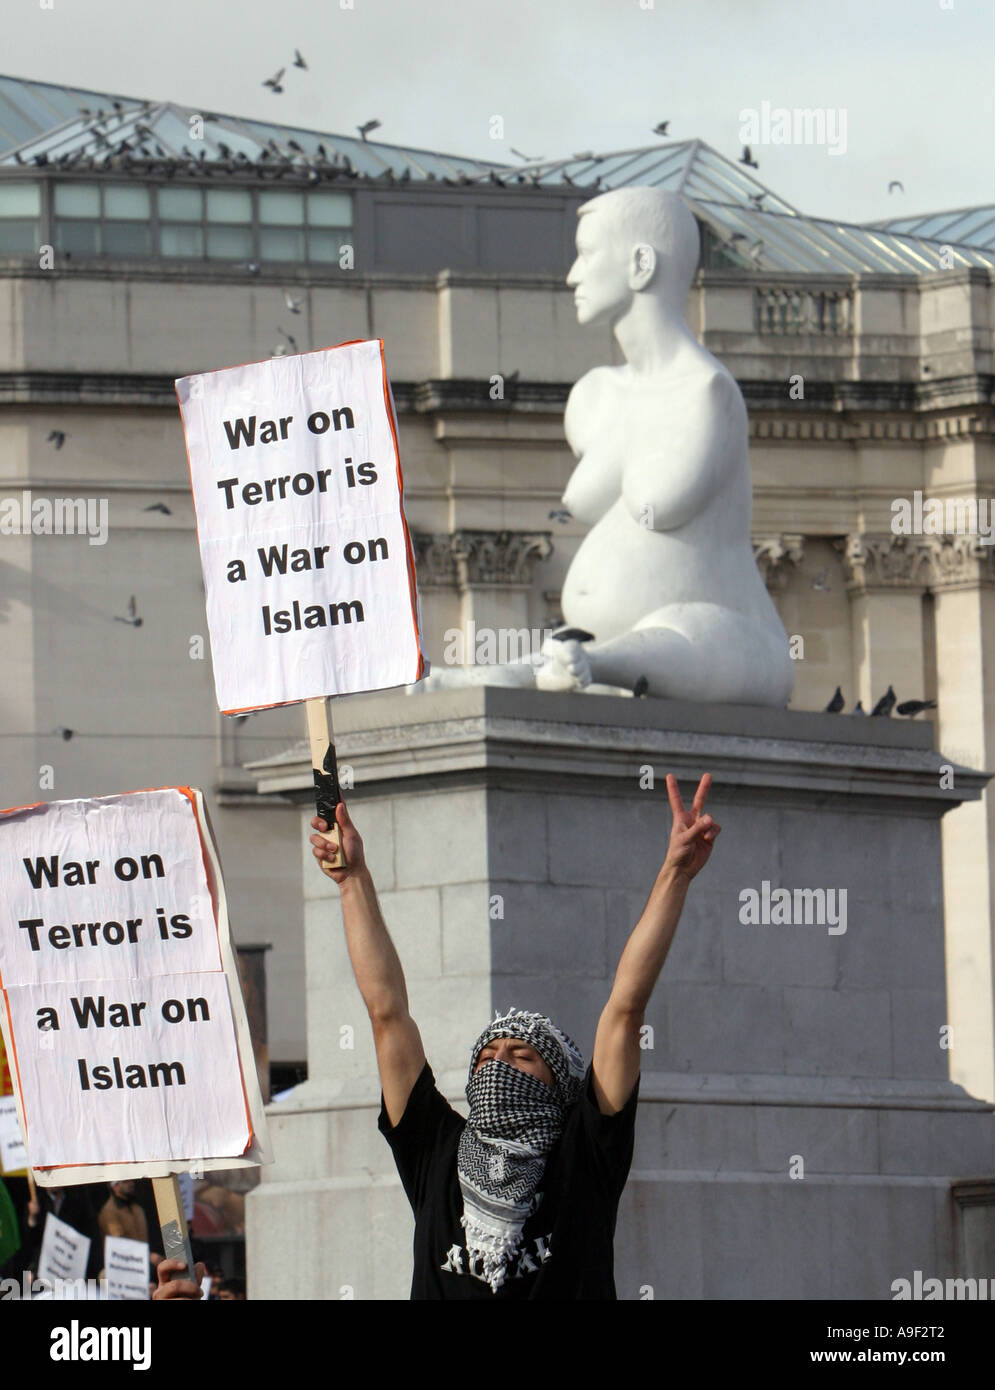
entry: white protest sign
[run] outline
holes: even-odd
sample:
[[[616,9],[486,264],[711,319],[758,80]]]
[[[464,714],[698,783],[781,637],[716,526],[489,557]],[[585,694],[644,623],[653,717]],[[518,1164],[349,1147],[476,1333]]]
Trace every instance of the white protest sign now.
[[[104,1277],[107,1300],[146,1300],[150,1299],[149,1286],[149,1247],[147,1243],[123,1237],[106,1236],[104,1244]]]
[[[261,1101],[228,934],[223,892],[199,792],[185,787],[85,800],[61,801],[0,813],[0,985],[3,991],[2,1017],[9,1055],[15,1060],[21,1112],[32,1164],[43,1184],[92,1181],[104,1165],[139,1165],[116,1175],[164,1174],[163,1161],[232,1166],[251,1153],[261,1122]]]
[[[57,1288],[64,1281],[85,1280],[91,1240],[49,1212],[46,1218],[37,1274],[39,1278]]]
[[[11,1095],[0,1097],[0,1171],[11,1174],[25,1170],[29,1165],[17,1115],[15,1097]]]
[[[413,551],[403,509],[403,487],[393,400],[379,338],[186,377],[176,383],[192,480],[218,704],[224,713],[399,686],[418,681],[427,669],[421,646]]]

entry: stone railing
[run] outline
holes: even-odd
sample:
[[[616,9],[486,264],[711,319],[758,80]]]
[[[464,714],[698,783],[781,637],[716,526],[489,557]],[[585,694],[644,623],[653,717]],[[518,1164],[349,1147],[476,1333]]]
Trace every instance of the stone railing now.
[[[755,288],[754,295],[756,331],[763,335],[808,335],[837,337],[851,335],[853,324],[853,295],[850,289],[814,289],[786,286],[769,286]]]

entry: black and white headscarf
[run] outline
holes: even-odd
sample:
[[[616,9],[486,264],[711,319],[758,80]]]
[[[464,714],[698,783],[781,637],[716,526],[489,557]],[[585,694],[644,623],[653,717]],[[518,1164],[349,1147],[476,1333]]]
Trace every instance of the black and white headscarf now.
[[[537,1191],[545,1170],[547,1157],[562,1131],[567,1109],[580,1099],[586,1068],[582,1055],[571,1039],[541,1014],[512,1009],[495,1019],[473,1045],[466,1093],[471,1112],[459,1141],[457,1167],[464,1208],[463,1222],[469,1258],[482,1257],[484,1277],[494,1292],[505,1282],[509,1266],[519,1253],[524,1223],[538,1205]],[[474,1074],[481,1050],[498,1036],[523,1039],[543,1058],[554,1078],[553,1090],[537,1077],[494,1058]]]

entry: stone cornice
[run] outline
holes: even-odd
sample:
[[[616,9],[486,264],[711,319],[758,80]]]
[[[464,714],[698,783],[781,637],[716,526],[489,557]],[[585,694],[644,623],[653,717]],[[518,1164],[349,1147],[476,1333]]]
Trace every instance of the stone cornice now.
[[[790,401],[787,380],[742,379],[738,381],[749,411],[752,438],[784,440],[912,440],[995,433],[995,375],[970,375],[925,382],[839,382],[805,378],[805,399]],[[0,371],[0,404],[30,404],[155,406],[176,409],[174,377],[158,373],[64,371]],[[506,381],[504,400],[491,399],[489,379],[433,379],[391,382],[398,412],[424,415],[463,412],[494,415],[547,412],[561,417],[572,382]],[[886,414],[902,417],[888,420],[860,417]]]
[[[583,793],[630,796],[644,765],[689,776],[707,765],[730,799],[810,806],[813,793],[828,805],[852,806],[854,798],[916,815],[937,816],[965,800],[979,798],[989,774],[958,766],[955,788],[944,788],[938,771],[946,760],[932,748],[933,726],[893,721],[843,721],[832,715],[597,695],[562,695],[487,686],[428,694],[386,695],[345,702],[336,720],[338,754],[354,768],[355,796],[393,793],[404,787],[483,786],[523,790],[556,782]],[[250,765],[261,795],[306,802],[313,793],[313,774],[304,745],[295,754]]]

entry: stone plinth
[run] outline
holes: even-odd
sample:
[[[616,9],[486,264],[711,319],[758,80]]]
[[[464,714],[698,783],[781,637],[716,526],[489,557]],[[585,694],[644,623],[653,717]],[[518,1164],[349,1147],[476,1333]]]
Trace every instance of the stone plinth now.
[[[619,1212],[615,1275],[620,1298],[891,1298],[895,1279],[995,1273],[976,1268],[978,1240],[964,1237],[951,1185],[995,1173],[991,1108],[948,1080],[940,822],[945,810],[979,797],[987,776],[957,767],[949,788],[929,724],[480,687],[416,697],[400,695],[341,701],[335,710],[340,761],[353,766],[356,786],[348,797],[407,977],[411,1008],[442,1091],[461,1104],[470,1044],[496,1007],[547,1011],[589,1052],[615,966],[665,853],[670,826],[664,774],[674,771],[687,798],[704,770],[714,775],[709,808],[724,828],[711,862],[692,886],[670,957],[649,1007],[633,1170]],[[410,1284],[411,1216],[376,1121],[379,1093],[372,1037],[346,954],[336,887],[316,868],[307,843],[311,773],[305,750],[256,768],[261,793],[301,800],[308,990],[309,1081],[268,1113],[276,1159],[248,1200],[249,1276],[253,1298],[406,1298]],[[745,891],[753,889],[760,903],[789,888],[796,925],[742,922]]]

